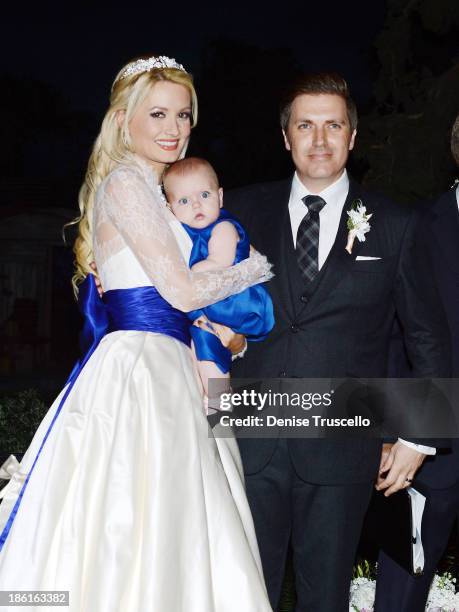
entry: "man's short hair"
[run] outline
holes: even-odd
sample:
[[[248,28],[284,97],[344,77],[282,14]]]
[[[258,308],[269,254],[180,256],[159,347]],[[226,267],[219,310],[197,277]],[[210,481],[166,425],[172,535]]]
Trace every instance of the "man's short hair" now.
[[[352,132],[357,128],[358,118],[356,106],[350,95],[349,89],[347,83],[343,77],[336,73],[321,72],[319,73],[311,73],[305,74],[297,78],[288,89],[283,97],[280,107],[280,121],[282,130],[287,131],[289,121],[291,114],[291,108],[294,100],[299,96],[305,94],[313,95],[326,94],[338,95],[345,100],[348,118],[351,130]]]
[[[457,165],[459,165],[459,114],[455,121],[452,129],[451,138],[451,148],[452,154]]]

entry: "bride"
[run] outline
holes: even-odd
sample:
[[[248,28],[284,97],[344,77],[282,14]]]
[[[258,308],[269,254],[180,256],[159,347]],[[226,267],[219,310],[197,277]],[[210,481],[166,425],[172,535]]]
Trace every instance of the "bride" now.
[[[80,195],[79,235],[75,248],[77,264],[76,281],[87,317],[85,328],[88,351],[44,419],[22,461],[2,493],[0,509],[0,590],[68,590],[71,612],[270,612],[250,513],[247,504],[234,440],[216,442],[208,428],[189,343],[188,321],[182,312],[201,308],[271,277],[268,263],[258,252],[237,266],[212,272],[191,273],[182,257],[169,224],[169,213],[157,187],[166,166],[183,156],[198,110],[191,76],[176,61],[162,56],[131,62],[120,71],[113,85],[110,105],[97,138]],[[89,265],[95,260],[104,291],[104,304],[98,299]]]

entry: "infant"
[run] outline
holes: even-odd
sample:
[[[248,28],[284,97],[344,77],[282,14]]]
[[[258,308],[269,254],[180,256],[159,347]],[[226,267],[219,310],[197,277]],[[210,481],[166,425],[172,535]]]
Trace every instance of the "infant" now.
[[[171,210],[190,236],[193,244],[189,262],[190,268],[195,271],[214,270],[231,266],[249,257],[250,243],[246,232],[238,220],[223,209],[223,192],[214,169],[206,160],[198,158],[186,158],[175,163],[166,170],[163,179],[164,190]],[[255,285],[238,294],[229,297],[203,309],[187,313],[192,322],[191,331],[193,346],[198,362],[198,368],[206,396],[209,397],[209,379],[228,379],[231,362],[231,353],[220,341],[212,326],[212,322],[224,325],[254,341],[263,340],[274,326],[273,306],[268,291],[261,285]],[[209,332],[196,325],[197,319],[206,321]]]

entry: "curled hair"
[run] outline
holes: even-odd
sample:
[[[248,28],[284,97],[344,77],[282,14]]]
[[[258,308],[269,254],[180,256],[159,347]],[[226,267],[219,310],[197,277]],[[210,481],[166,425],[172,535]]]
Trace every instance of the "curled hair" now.
[[[336,73],[320,72],[322,73],[311,73],[302,75],[295,80],[285,93],[281,102],[280,109],[280,122],[283,130],[287,131],[288,126],[291,114],[291,108],[294,100],[299,96],[305,94],[313,95],[328,94],[340,96],[346,102],[347,115],[352,133],[357,128],[358,116],[356,106],[350,95],[349,89],[347,83],[343,77]]]
[[[167,197],[170,187],[170,180],[175,177],[185,176],[194,172],[201,170],[205,170],[209,175],[216,188],[219,189],[219,181],[216,172],[210,163],[204,159],[196,157],[188,157],[171,164],[165,171],[163,175],[163,186]]]
[[[95,141],[89,160],[85,178],[79,193],[79,201],[80,215],[70,224],[78,224],[78,234],[73,248],[75,255],[75,273],[71,281],[76,295],[78,291],[78,285],[88,274],[93,272],[90,265],[94,260],[93,249],[93,213],[95,194],[99,186],[105,178],[129,153],[133,153],[128,126],[134,114],[153,86],[160,81],[167,81],[185,86],[189,90],[192,104],[192,128],[197,124],[197,98],[191,74],[175,68],[160,68],[119,78],[128,64],[119,71],[112,86],[109,107],[102,122],[101,130]],[[118,111],[125,111],[123,125],[118,125]]]
[[[455,121],[452,129],[451,138],[451,148],[452,154],[457,165],[459,166],[459,114]]]

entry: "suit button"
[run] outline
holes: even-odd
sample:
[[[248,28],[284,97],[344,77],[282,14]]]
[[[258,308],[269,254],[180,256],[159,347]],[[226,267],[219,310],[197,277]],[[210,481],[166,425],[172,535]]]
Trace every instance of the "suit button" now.
[[[308,301],[308,297],[305,295],[301,295],[300,297],[300,301],[303,303],[307,303]]]
[[[298,332],[299,330],[299,328],[297,324],[293,323],[292,323],[290,327],[291,332],[294,333]]]
[[[287,375],[285,371],[281,371],[278,376],[281,377],[286,377]]]

